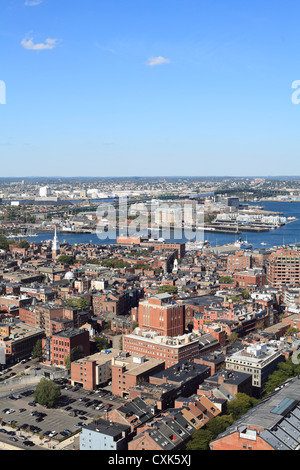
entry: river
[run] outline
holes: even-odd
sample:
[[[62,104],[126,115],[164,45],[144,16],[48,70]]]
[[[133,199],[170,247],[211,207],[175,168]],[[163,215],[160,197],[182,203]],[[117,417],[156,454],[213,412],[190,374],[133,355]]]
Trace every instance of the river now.
[[[299,219],[277,229],[262,233],[254,232],[244,232],[242,238],[252,244],[254,248],[269,248],[273,246],[278,246],[297,242],[300,243],[300,202],[282,202],[264,201],[259,203],[265,210],[283,213],[285,217],[296,217]],[[109,232],[100,240],[96,234],[88,234],[58,233],[58,239],[60,243],[66,242],[71,245],[83,243],[88,243],[100,245],[116,243],[116,234],[113,232]],[[197,236],[197,240],[208,240],[212,246],[228,244],[234,242],[240,235],[207,232],[198,232]],[[176,233],[171,232],[169,235],[164,233],[158,234],[158,236],[163,236],[166,241],[177,241],[184,242],[195,239],[195,234],[191,231],[187,230],[180,232],[180,236]],[[47,240],[52,239],[54,235],[47,233],[39,233],[37,238],[28,239],[37,243]],[[262,245],[263,242],[267,245]]]

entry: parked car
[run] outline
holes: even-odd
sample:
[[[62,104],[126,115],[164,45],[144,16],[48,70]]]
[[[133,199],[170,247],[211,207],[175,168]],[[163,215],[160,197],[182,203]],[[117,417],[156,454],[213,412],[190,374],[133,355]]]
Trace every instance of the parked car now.
[[[30,446],[31,447],[35,445],[32,441],[28,440],[24,441],[23,440],[23,444],[26,446]]]
[[[68,434],[72,434],[72,433],[69,429],[65,429],[62,431]]]

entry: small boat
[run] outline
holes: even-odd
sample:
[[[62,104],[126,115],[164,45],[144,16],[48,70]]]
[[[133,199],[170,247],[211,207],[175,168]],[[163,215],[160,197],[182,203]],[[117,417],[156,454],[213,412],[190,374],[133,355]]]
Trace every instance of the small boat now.
[[[252,249],[253,246],[252,245],[247,242],[249,241],[243,241],[241,238],[235,242],[234,245],[239,248],[242,249]]]

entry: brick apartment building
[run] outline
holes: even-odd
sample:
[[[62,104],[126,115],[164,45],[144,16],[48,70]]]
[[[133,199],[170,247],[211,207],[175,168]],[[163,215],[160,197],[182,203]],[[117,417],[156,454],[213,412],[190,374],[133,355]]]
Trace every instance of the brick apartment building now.
[[[88,390],[93,390],[100,386],[104,386],[111,380],[112,376],[111,365],[113,357],[117,356],[121,351],[117,349],[111,349],[99,352],[92,355],[81,358],[71,363],[71,385],[79,385]]]
[[[187,397],[197,392],[198,387],[204,380],[210,376],[211,372],[210,367],[199,363],[188,361],[183,361],[169,368],[149,377],[149,383],[151,384],[160,385],[164,383],[168,383],[176,386],[182,397]]]
[[[129,389],[140,383],[148,380],[149,376],[159,372],[165,369],[165,362],[159,359],[148,358],[141,354],[134,354],[130,355],[128,352],[122,351],[119,355],[112,358],[111,368],[112,372],[112,391],[113,395],[124,397],[128,396],[129,392]]]
[[[169,294],[158,294],[148,298],[148,299],[140,302],[137,312],[137,317],[132,321],[137,321],[141,329],[147,329],[155,331],[163,336],[174,336],[183,335],[185,327],[184,322],[184,306],[176,303],[173,299],[173,296]]]
[[[43,304],[38,304],[29,308],[20,308],[19,315],[20,320],[29,325],[44,329],[47,336],[51,336],[58,331],[59,331],[68,327],[80,328],[88,319],[88,311],[63,306],[52,303],[47,303]]]
[[[170,367],[181,361],[188,360],[192,360],[199,356],[199,339],[196,335],[190,334],[186,334],[181,336],[173,337],[162,336],[155,332],[137,328],[132,334],[123,336],[123,349],[133,354],[138,353],[143,354],[147,357],[161,360],[165,362],[166,367]]]
[[[213,375],[217,372],[222,369],[225,363],[225,355],[220,351],[216,351],[206,354],[205,354],[197,358],[193,362],[209,366],[211,370],[211,375]]]
[[[283,284],[300,285],[300,252],[292,250],[284,249],[280,249],[270,255],[266,264],[267,284],[273,287],[280,289]]]
[[[190,422],[188,416],[184,417],[181,410],[175,410],[145,426],[128,444],[128,451],[137,451],[148,450],[161,452],[164,451],[174,451],[178,449],[183,449],[185,444],[195,431],[196,427],[191,418]]]
[[[185,243],[179,243],[173,242],[175,243],[169,242],[151,241],[147,239],[142,239],[141,237],[117,236],[117,244],[128,245],[135,245],[140,246],[146,248],[152,248],[156,251],[161,251],[159,252],[168,251],[177,251],[178,259],[182,259],[185,254]]]
[[[89,332],[86,330],[79,330],[74,328],[70,328],[61,331],[50,337],[42,339],[43,363],[64,367],[65,367],[65,362],[69,357],[72,362],[77,355],[85,356],[89,355],[90,351]]]
[[[44,331],[38,328],[32,327],[16,319],[9,324],[6,323],[0,324],[0,362],[2,365],[15,363],[30,356],[37,341],[42,339],[45,335]]]
[[[259,269],[255,268],[257,269],[251,269],[244,271],[235,273],[234,275],[234,279],[238,287],[251,291],[251,290],[255,290],[260,287],[263,287],[266,283],[266,276],[263,270]]]
[[[237,272],[235,271],[240,271],[252,268],[252,255],[249,253],[241,251],[227,257],[227,271],[230,273]]]
[[[125,313],[125,309],[124,294],[120,294],[116,292],[108,292],[101,293],[96,293],[92,298],[92,302],[94,314],[98,316],[104,313],[108,312],[113,313],[117,316]]]
[[[221,297],[209,295],[203,295],[201,296],[193,297],[189,299],[180,300],[178,303],[182,303],[185,307],[185,329],[188,330],[189,325],[192,325],[194,321],[194,315],[197,313],[203,313],[207,307],[214,306],[218,306],[223,303],[224,299]]]
[[[204,381],[204,386],[211,385],[217,389],[220,387],[225,388],[232,397],[236,396],[238,392],[239,393],[244,393],[251,397],[252,393],[252,378],[251,374],[230,370],[220,370],[212,375]],[[202,395],[201,384],[197,393],[200,395]]]

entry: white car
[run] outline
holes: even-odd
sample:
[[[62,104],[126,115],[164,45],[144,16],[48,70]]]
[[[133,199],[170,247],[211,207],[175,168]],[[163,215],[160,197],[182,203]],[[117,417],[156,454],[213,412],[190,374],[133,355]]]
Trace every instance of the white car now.
[[[54,437],[58,434],[57,433],[56,431],[52,431],[49,435],[49,437]]]
[[[11,414],[15,412],[15,410],[13,409],[8,409],[10,410],[6,411],[6,414]]]

